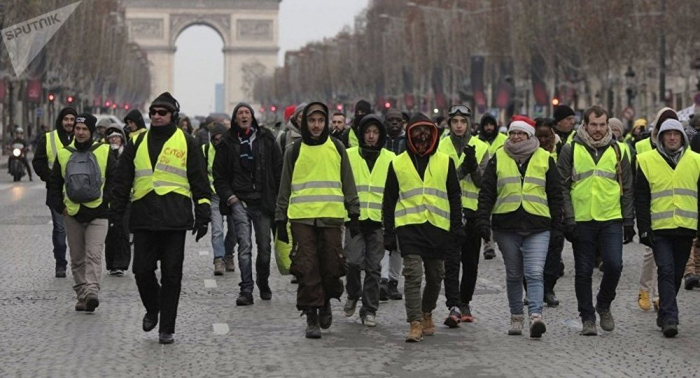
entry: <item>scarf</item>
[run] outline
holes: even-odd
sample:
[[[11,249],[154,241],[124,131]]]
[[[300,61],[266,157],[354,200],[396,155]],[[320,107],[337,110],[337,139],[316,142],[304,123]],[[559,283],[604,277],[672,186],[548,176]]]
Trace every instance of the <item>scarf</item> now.
[[[242,168],[248,172],[253,172],[255,168],[254,155],[253,157],[252,145],[255,139],[256,133],[252,126],[244,130],[242,130],[238,133],[238,137],[240,142],[240,163]]]
[[[587,145],[592,148],[597,149],[604,147],[610,144],[613,138],[613,134],[609,126],[605,135],[602,139],[598,141],[594,141],[588,133],[586,127],[580,127],[577,132],[577,134],[583,143]]]
[[[673,162],[675,168],[678,164],[680,160],[684,153],[685,145],[682,145],[678,150],[674,151],[668,151],[662,143],[658,143],[657,148],[658,152],[669,161]]]
[[[503,147],[506,154],[513,159],[519,164],[523,164],[539,147],[539,143],[538,139],[533,136],[526,140],[518,143],[512,143],[511,138],[507,139]]]

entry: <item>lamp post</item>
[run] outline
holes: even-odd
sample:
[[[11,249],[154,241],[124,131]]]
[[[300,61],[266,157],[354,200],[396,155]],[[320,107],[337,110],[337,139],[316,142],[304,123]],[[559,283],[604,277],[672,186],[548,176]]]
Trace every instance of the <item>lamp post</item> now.
[[[634,101],[637,95],[637,90],[635,78],[636,74],[632,67],[628,65],[628,68],[624,75],[625,76],[626,90],[628,107],[633,108]],[[633,124],[633,120],[628,118],[628,129],[631,129]]]

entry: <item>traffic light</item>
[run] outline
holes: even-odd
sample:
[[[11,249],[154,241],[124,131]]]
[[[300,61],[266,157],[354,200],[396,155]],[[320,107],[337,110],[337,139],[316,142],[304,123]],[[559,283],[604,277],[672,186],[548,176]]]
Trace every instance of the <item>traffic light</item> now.
[[[276,112],[277,108],[277,107],[273,105],[273,107],[272,105],[270,109],[272,112]]]
[[[130,109],[130,105],[128,104],[124,104],[124,110],[128,110]]]
[[[336,109],[340,112],[344,111],[343,110],[343,105],[341,104],[337,104]]]
[[[556,107],[556,106],[560,104],[560,100],[556,97],[553,97],[552,100],[552,106]]]
[[[391,103],[387,101],[387,102],[384,103],[384,105],[385,109],[389,109],[391,107]]]
[[[53,93],[49,93],[48,98],[49,102],[53,103],[55,99],[55,95]]]
[[[72,104],[74,100],[74,97],[70,95],[68,96],[67,96],[66,100],[68,104]]]
[[[112,109],[117,109],[118,106],[115,102],[112,106]]]
[[[105,103],[105,107],[109,108],[111,106],[111,102],[110,101],[106,101]]]
[[[261,106],[260,111],[260,113],[264,113],[265,111],[265,107],[263,106]]]

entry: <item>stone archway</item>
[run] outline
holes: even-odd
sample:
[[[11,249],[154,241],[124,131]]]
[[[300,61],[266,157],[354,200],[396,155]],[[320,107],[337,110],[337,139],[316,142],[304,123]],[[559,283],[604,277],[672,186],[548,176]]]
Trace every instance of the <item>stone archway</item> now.
[[[215,30],[221,37],[224,43],[224,82],[225,92],[224,101],[225,109],[230,110],[240,101],[249,101],[253,98],[250,92],[251,82],[258,75],[268,75],[272,73],[277,64],[278,42],[278,26],[279,0],[121,0],[126,9],[126,21],[129,27],[130,40],[140,45],[147,53],[151,68],[151,96],[174,89],[174,67],[175,43],[181,32],[193,25],[206,25]]]

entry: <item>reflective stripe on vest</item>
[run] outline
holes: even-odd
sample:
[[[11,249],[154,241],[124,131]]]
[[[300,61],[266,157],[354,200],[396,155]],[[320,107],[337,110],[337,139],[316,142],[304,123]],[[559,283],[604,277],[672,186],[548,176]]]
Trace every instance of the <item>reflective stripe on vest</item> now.
[[[539,148],[531,155],[524,177],[522,177],[515,161],[507,155],[503,149],[499,149],[496,153],[497,199],[493,210],[493,214],[506,214],[516,211],[521,205],[526,212],[533,215],[550,218],[546,188],[546,175],[549,168],[549,162],[550,156],[548,152]]]
[[[204,155],[207,160],[207,171],[210,184],[213,193],[216,194],[213,182],[213,164],[216,153],[216,150],[212,143],[202,145],[202,150]],[[208,151],[206,150],[208,145]]]
[[[617,178],[617,156],[613,146],[607,148],[596,164],[588,150],[584,145],[577,144],[575,148],[572,144],[574,165],[572,169],[572,181],[570,194],[576,221],[608,221],[622,218],[620,199],[621,190]]]
[[[52,169],[57,155],[59,151],[57,147],[58,132],[59,131],[55,130],[48,133],[46,137],[46,148],[48,161],[48,165],[49,169]]]
[[[287,213],[289,219],[334,218],[344,218],[346,213],[341,178],[341,157],[332,139],[329,136],[324,144],[312,146],[302,143],[299,151],[299,155],[293,169],[291,185],[291,192],[289,205]]]
[[[687,149],[674,170],[665,160],[657,150],[638,155],[637,160],[641,169],[648,181],[651,193],[651,222],[652,230],[683,228],[697,230],[697,198],[698,190],[697,183],[700,176],[700,155]]]
[[[395,223],[397,228],[403,226],[428,222],[437,227],[447,231],[450,231],[450,208],[446,186],[450,157],[437,151],[430,157],[422,181],[408,153],[404,152],[396,157],[392,163],[399,187],[399,198],[395,210]]]
[[[476,211],[478,203],[478,199],[479,189],[472,180],[471,175],[467,175],[460,180],[461,194],[461,201],[462,207],[468,209]],[[456,167],[459,167],[462,163],[464,159],[464,155],[461,151],[457,152],[451,138],[445,138],[440,141],[438,151],[439,151],[448,155],[453,160]],[[481,162],[488,150],[488,145],[484,142],[475,137],[470,137],[468,145],[474,147],[477,161],[477,164]]]
[[[365,220],[369,219],[376,222],[382,222],[382,206],[383,196],[388,170],[391,162],[395,157],[394,153],[386,149],[382,148],[375,162],[371,173],[365,160],[360,154],[360,149],[355,147],[347,150],[347,152],[353,173],[360,203],[360,215],[359,220]]]
[[[191,198],[191,194],[187,171],[187,160],[188,150],[187,141],[183,131],[178,128],[174,134],[165,142],[159,155],[155,168],[152,166],[148,146],[149,132],[146,132],[137,149],[134,160],[135,174],[133,189],[132,201],[136,201],[142,198],[152,191],[161,196],[173,192]]]
[[[107,164],[110,150],[109,145],[103,144],[96,148],[92,153],[95,155],[100,171],[102,185],[101,190],[102,195],[97,200],[80,204],[71,201],[66,194],[66,188],[64,183],[63,194],[63,202],[70,216],[76,215],[82,206],[93,209],[99,207],[103,201],[103,193],[106,180],[106,176]],[[61,174],[65,179],[67,164],[72,154],[73,153],[65,147],[58,151],[57,157],[61,168]],[[69,146],[73,146],[72,142]]]

